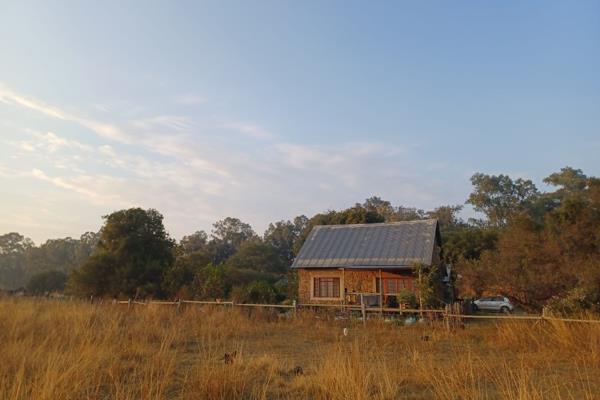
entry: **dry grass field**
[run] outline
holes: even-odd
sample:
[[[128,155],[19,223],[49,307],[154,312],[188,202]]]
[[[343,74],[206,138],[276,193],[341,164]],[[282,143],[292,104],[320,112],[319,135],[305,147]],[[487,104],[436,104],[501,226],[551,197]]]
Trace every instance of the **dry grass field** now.
[[[291,318],[282,318],[268,311],[189,306],[177,313],[173,307],[157,305],[127,310],[127,306],[93,305],[82,303],[5,299],[0,301],[0,399],[7,399],[320,399],[555,399],[600,399],[600,324],[567,324],[560,322],[485,322],[467,324],[465,328],[447,332],[442,325],[421,324],[405,327],[370,319],[367,325],[334,320],[306,312]],[[233,364],[223,363],[224,352],[238,351]],[[296,366],[302,367],[303,374],[293,373]],[[342,335],[343,327],[350,328],[347,336]]]

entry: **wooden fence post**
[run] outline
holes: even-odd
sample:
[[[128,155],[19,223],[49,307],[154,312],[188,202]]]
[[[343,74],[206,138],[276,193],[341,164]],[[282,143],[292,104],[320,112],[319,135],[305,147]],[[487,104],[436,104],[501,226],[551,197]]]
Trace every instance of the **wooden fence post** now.
[[[128,301],[128,310],[131,308],[132,302],[131,298],[129,298]]]
[[[449,317],[450,319],[449,313],[450,315],[450,309],[451,305],[447,304],[446,306],[445,304],[445,310],[443,314],[444,321],[446,328],[447,331],[450,331],[450,322]]]
[[[363,321],[363,325],[366,325],[366,306],[364,301],[364,297],[362,293],[361,294],[361,310]]]

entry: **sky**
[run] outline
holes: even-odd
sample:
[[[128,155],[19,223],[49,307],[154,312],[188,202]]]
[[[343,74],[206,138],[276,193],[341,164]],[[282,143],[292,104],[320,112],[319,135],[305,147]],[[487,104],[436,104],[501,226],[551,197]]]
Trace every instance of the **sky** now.
[[[470,176],[476,172],[531,179],[542,189],[542,179],[568,165],[597,177],[600,173],[600,2],[506,1],[489,2],[437,1],[159,1],[5,1],[0,1],[0,234],[16,231],[40,243],[50,238],[72,237],[101,228],[103,215],[128,207],[157,208],[164,216],[166,229],[177,239],[196,230],[210,231],[213,222],[231,215],[250,223],[259,234],[273,221],[348,207],[375,194],[398,205],[429,209],[446,204],[463,204],[471,191]]]

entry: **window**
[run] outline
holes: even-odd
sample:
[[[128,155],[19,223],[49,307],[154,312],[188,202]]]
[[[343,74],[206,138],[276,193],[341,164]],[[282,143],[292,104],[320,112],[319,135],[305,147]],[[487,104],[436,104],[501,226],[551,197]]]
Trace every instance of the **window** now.
[[[327,298],[340,298],[340,278],[332,277],[320,277],[318,278],[314,278],[314,288],[313,293],[314,297]]]
[[[413,290],[412,280],[403,278],[383,278],[383,294],[387,295],[396,294],[403,290]],[[380,292],[381,283],[381,279],[377,277],[376,284],[376,292]]]

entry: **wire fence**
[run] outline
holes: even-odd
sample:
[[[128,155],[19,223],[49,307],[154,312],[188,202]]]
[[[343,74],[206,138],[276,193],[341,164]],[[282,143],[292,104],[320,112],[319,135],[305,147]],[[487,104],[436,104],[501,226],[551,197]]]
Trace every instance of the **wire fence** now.
[[[548,314],[545,310],[540,314],[530,314],[524,315],[504,314],[492,315],[470,314],[461,313],[458,305],[450,305],[443,309],[420,309],[377,307],[366,307],[362,305],[336,304],[303,303],[283,304],[237,303],[230,301],[205,301],[193,300],[161,301],[154,300],[142,301],[129,299],[124,301],[114,301],[113,304],[126,305],[130,308],[134,306],[163,305],[175,306],[178,310],[183,304],[210,305],[229,307],[274,309],[291,311],[295,312],[300,309],[331,309],[346,312],[361,312],[365,322],[367,314],[377,313],[382,314],[399,314],[418,315],[431,318],[442,318],[448,326],[460,324],[465,320],[530,321],[559,321],[573,323],[600,323],[599,319],[567,318],[558,317]]]

